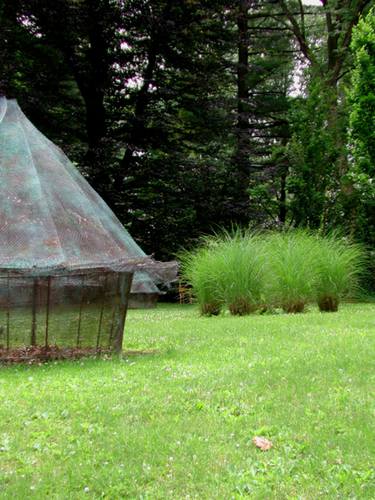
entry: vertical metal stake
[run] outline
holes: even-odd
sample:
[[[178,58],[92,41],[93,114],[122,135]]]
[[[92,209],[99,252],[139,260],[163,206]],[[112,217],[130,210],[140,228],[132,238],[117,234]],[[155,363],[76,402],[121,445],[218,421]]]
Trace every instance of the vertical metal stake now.
[[[80,345],[81,338],[81,328],[82,314],[84,298],[84,289],[85,275],[82,275],[81,286],[81,296],[80,305],[78,322],[77,341],[77,347],[81,346]]]
[[[117,275],[116,291],[116,295],[115,295],[113,308],[111,322],[111,326],[109,340],[109,346],[107,347],[112,348],[113,346],[113,335],[115,327],[115,324],[116,312],[119,306],[120,286],[120,274]]]
[[[48,276],[47,281],[47,292],[46,311],[46,315],[45,334],[45,347],[48,347],[49,333],[49,323],[50,303],[51,281],[51,276]]]
[[[37,307],[37,302],[38,284],[38,280],[36,277],[34,280],[33,287],[32,308],[32,315],[31,336],[31,346],[36,346],[36,341],[37,341],[36,337],[37,323],[36,317]]]
[[[106,297],[105,296],[106,291],[107,287],[108,275],[107,273],[105,276],[103,288],[103,293],[101,305],[101,306],[98,329],[97,340],[96,349],[98,350],[100,345],[101,333],[103,317],[104,310]]]
[[[133,273],[120,273],[120,301],[119,314],[117,320],[115,335],[113,341],[113,349],[116,354],[121,354],[123,341],[124,329],[126,317],[129,295],[133,277]]]
[[[7,277],[7,300],[6,321],[6,340],[7,350],[9,350],[10,346],[10,274],[8,270]]]

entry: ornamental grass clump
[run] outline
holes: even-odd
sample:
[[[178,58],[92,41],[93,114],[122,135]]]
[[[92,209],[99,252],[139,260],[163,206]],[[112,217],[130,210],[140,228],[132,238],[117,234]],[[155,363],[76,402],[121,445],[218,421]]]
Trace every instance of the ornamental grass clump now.
[[[300,231],[290,231],[283,233],[270,233],[264,237],[263,247],[267,259],[268,275],[268,280],[266,288],[266,292],[267,302],[274,307],[281,307],[286,313],[299,313],[304,311],[306,304],[315,299],[315,285],[317,278],[317,271],[314,265],[314,256],[316,249],[312,236],[308,232]]]
[[[186,252],[180,255],[181,269],[183,280],[192,287],[192,291],[198,302],[201,314],[209,316],[217,315],[221,312],[222,304],[218,297],[218,276],[215,253],[212,246],[205,243],[193,252]]]
[[[264,301],[264,255],[260,253],[261,247],[259,237],[237,230],[233,233],[224,232],[202,240],[202,245],[195,251],[186,253],[180,256],[182,274],[186,282],[192,286],[193,292],[198,302],[202,314],[211,315],[219,313],[224,304],[233,315],[245,315],[254,312],[262,306]]]
[[[252,235],[238,230],[232,235],[224,234],[217,238],[215,250],[216,256],[216,263],[218,270],[218,295],[223,303],[226,305],[232,315],[246,315],[254,312],[263,306],[264,296],[265,275],[264,256],[260,238],[256,235]]]
[[[196,251],[184,253],[181,257],[183,278],[191,285],[203,315],[218,315],[224,306],[234,315],[244,315],[277,307],[281,307],[286,313],[299,313],[304,311],[306,304],[317,301],[321,311],[337,311],[340,300],[354,295],[359,289],[360,279],[366,264],[362,246],[347,242],[336,235],[322,236],[303,230],[258,234],[237,230],[233,233],[223,232],[212,237],[203,239],[200,247]]]
[[[323,312],[337,312],[340,301],[345,298],[352,297],[360,290],[360,279],[366,267],[365,254],[363,249],[359,244],[351,243],[335,235],[332,235],[317,239],[317,248],[315,260],[315,266],[317,271],[316,290],[316,298],[319,308]]]

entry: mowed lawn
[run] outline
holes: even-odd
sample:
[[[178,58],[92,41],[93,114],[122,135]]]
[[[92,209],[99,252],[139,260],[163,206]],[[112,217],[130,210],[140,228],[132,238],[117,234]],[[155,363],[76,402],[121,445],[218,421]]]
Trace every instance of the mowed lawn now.
[[[321,314],[313,307],[306,314],[200,318],[195,306],[162,305],[151,311],[130,311],[126,326],[125,349],[146,351],[138,355],[132,354],[120,361],[96,360],[51,363],[43,366],[0,367],[0,498],[18,499],[139,498],[145,499],[222,498],[306,499],[327,498],[375,498],[375,397],[375,305],[371,304],[344,305],[340,312]],[[268,437],[274,448],[264,453],[251,443],[255,435]]]

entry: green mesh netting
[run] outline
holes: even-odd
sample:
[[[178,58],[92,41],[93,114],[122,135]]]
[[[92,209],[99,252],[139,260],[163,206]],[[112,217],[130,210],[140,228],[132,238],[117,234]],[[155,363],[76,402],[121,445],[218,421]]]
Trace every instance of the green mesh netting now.
[[[159,296],[163,294],[155,284],[151,278],[147,273],[143,272],[136,272],[133,277],[133,279],[129,299],[128,306],[130,309],[147,308],[156,307],[158,300]]]
[[[125,319],[132,279],[135,273],[133,288],[136,293],[152,293],[158,291],[155,283],[172,281],[176,274],[176,264],[156,262],[142,251],[109,208],[62,152],[36,129],[21,111],[16,101],[0,98],[0,361],[5,362],[37,356],[62,356],[86,353],[121,350]]]
[[[0,270],[10,270],[36,276],[60,272],[99,269],[120,272],[147,271],[154,281],[168,281],[174,278],[176,267],[174,263],[159,263],[146,256],[105,203],[73,165],[62,151],[37,130],[22,112],[16,101],[0,98]]]
[[[160,294],[160,291],[148,274],[144,272],[136,272],[134,275],[131,288],[131,294]]]

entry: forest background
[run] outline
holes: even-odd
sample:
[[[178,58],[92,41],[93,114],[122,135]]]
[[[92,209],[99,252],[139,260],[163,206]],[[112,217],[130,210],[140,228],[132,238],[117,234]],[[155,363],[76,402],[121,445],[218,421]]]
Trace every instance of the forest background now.
[[[3,0],[0,4],[0,93],[17,100],[24,111],[39,129],[66,152],[147,253],[154,253],[157,259],[171,259],[180,248],[193,246],[199,236],[235,224],[257,228],[305,227],[326,232],[335,228],[373,248],[375,243],[375,17],[371,12],[372,0],[122,0]]]

